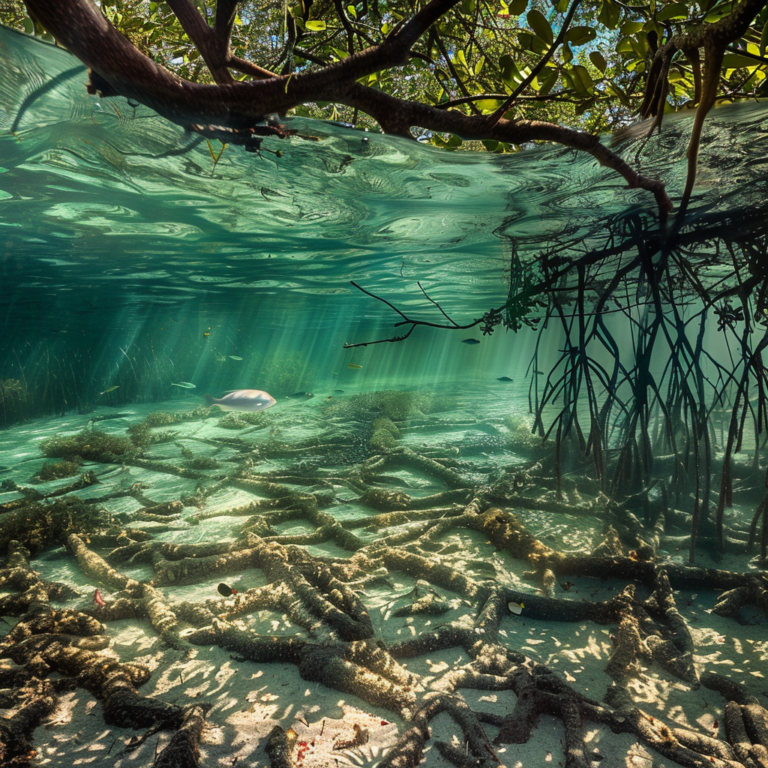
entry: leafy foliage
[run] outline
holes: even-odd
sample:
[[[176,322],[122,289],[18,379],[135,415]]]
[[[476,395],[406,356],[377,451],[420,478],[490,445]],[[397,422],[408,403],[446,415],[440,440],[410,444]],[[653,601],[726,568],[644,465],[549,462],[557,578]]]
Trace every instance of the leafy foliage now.
[[[442,17],[414,44],[406,64],[364,76],[359,82],[397,97],[460,110],[468,114],[489,115],[506,106],[511,94],[517,93],[505,116],[549,121],[596,131],[625,124],[640,108],[654,59],[663,42],[729,16],[739,4],[718,0],[629,4],[615,0],[575,0],[572,8],[566,0],[551,5],[540,0],[464,0]],[[301,73],[319,65],[327,65],[378,43],[416,12],[413,4],[404,0],[290,0],[280,1],[239,2],[232,33],[232,54],[279,74]],[[202,56],[167,3],[142,0],[102,0],[101,7],[106,17],[142,51],[188,80],[213,82]],[[731,100],[767,94],[768,13],[764,7],[753,18],[745,34],[730,45],[723,59],[718,98]],[[694,105],[697,93],[694,63],[677,51],[668,66],[667,109],[678,109]],[[366,128],[374,122],[356,109],[339,104],[318,102],[295,107],[294,113],[347,121]],[[45,35],[45,30],[27,17],[19,0],[0,2],[0,21],[30,33]],[[464,145],[459,136],[425,133],[425,138],[450,150]],[[200,0],[189,1],[212,24],[217,4]],[[485,149],[497,153],[512,149],[505,142],[484,141]]]

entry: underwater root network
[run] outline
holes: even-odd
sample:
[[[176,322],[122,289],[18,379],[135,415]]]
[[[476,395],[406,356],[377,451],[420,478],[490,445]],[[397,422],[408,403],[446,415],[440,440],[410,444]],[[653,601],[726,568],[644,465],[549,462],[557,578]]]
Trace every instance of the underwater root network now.
[[[273,663],[295,665],[301,678],[388,711],[400,729],[377,762],[383,768],[417,767],[432,745],[431,760],[463,767],[505,765],[505,745],[526,744],[545,715],[563,723],[566,768],[589,768],[598,756],[586,733],[596,725],[624,734],[673,763],[694,768],[768,767],[768,712],[749,687],[716,672],[697,657],[695,634],[677,603],[676,590],[711,590],[721,594],[712,612],[733,620],[747,604],[768,615],[768,586],[763,573],[688,566],[661,556],[660,549],[679,521],[663,510],[643,524],[631,511],[635,502],[605,498],[588,476],[564,478],[560,495],[551,494],[551,458],[548,445],[504,431],[505,448],[528,454],[509,469],[490,471],[479,458],[489,446],[488,436],[464,441],[464,459],[436,444],[422,450],[402,440],[412,427],[468,428],[478,421],[440,418],[441,402],[414,398],[405,412],[387,392],[327,405],[317,436],[287,441],[269,418],[203,439],[207,448],[228,453],[206,463],[188,447],[178,463],[147,452],[148,446],[171,446],[183,439],[177,432],[152,432],[170,421],[157,417],[129,429],[129,436],[105,436],[92,430],[43,443],[43,452],[78,467],[85,462],[195,480],[194,493],[158,503],[142,483],[126,484],[97,497],[99,468],[59,482],[54,493],[6,482],[19,497],[0,505],[0,543],[6,559],[0,572],[0,615],[16,618],[0,641],[0,765],[28,766],[39,754],[46,731],[37,731],[69,691],[86,690],[100,705],[96,714],[105,724],[138,731],[115,755],[129,754],[160,730],[174,734],[152,761],[156,768],[204,766],[199,750],[218,714],[208,704],[141,693],[153,674],[145,664],[122,660],[111,647],[110,623],[128,619],[151,628],[164,648],[184,657],[218,646],[249,670]],[[591,698],[566,675],[519,648],[502,626],[517,616],[527,622],[590,622],[613,629],[605,672],[614,682]],[[650,669],[661,671],[687,690],[711,689],[723,697],[724,733],[683,726],[636,701],[631,683]],[[299,740],[293,728],[274,726],[261,745],[272,768],[333,763],[333,754],[365,747],[369,732],[357,722],[351,734],[323,745]],[[602,534],[587,553],[565,552],[534,535],[523,521],[524,510],[602,520]],[[524,564],[530,588],[457,564],[457,547],[445,540],[456,533],[477,537],[510,561]],[[68,562],[109,597],[93,600],[70,584],[48,581],[35,569],[35,557],[63,544]],[[392,617],[435,617],[435,622],[398,640],[383,637],[368,596],[381,588],[393,590]],[[226,595],[190,600],[174,597],[179,586],[202,584],[259,571],[264,584]],[[235,520],[235,540],[161,541],[157,532],[193,530],[218,516]],[[623,583],[606,599],[574,599],[569,578]],[[428,677],[408,662],[456,648],[464,659]],[[392,478],[405,471],[428,478],[437,490],[425,496],[396,489]],[[243,619],[263,611],[283,616],[291,630],[271,634],[252,628]],[[506,713],[483,711],[465,692],[508,692]],[[208,509],[210,499],[225,489],[259,496],[247,504]],[[446,714],[461,737],[446,741],[431,735],[434,720]],[[104,510],[116,498],[133,498],[139,510],[119,516]],[[397,595],[391,581],[403,575],[417,582],[411,593]],[[353,502],[362,514],[339,520],[333,509]],[[302,418],[307,413],[296,409],[282,416],[281,429]],[[467,609],[463,616],[436,623],[458,603]],[[301,523],[309,533],[281,533],[285,522]],[[212,416],[198,414],[174,423],[197,423]],[[319,545],[331,545],[344,555],[319,553]],[[132,578],[138,566],[149,571],[149,578]]]

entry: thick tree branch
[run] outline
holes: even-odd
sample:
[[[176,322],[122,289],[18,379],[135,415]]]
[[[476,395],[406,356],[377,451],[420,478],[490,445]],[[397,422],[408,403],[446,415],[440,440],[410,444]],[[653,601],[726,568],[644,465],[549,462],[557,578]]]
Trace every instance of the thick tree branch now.
[[[100,77],[99,86],[108,85],[113,92],[141,101],[170,119],[183,124],[209,121],[237,129],[249,128],[270,112],[280,112],[309,100],[320,98],[332,100],[348,90],[357,79],[406,62],[412,46],[429,27],[456,4],[459,0],[433,0],[381,44],[367,49],[327,66],[323,70],[266,79],[255,83],[233,83],[222,87],[196,84],[180,79],[142,54],[104,18],[97,6],[85,0],[27,0],[27,8],[53,36],[79,58]],[[175,0],[189,25],[194,25],[201,38],[204,34],[190,14],[184,13],[182,0]]]
[[[228,59],[228,39],[223,47],[220,39],[193,5],[187,0],[168,0],[168,5],[176,16],[187,34],[202,55],[216,83],[221,84],[231,83],[233,79],[227,67]]]
[[[214,31],[225,44],[227,49],[229,48],[232,31],[237,12],[238,0],[217,0]]]
[[[228,140],[246,143],[253,134],[278,133],[280,129],[257,127],[267,114],[281,113],[303,103],[320,99],[346,104],[372,115],[386,132],[411,137],[410,128],[415,126],[432,131],[453,133],[468,139],[487,139],[519,144],[532,141],[551,141],[590,153],[602,164],[620,173],[631,187],[643,188],[653,192],[662,215],[672,208],[662,183],[642,176],[591,134],[537,121],[494,120],[481,116],[469,116],[419,103],[405,101],[355,83],[358,78],[407,61],[411,47],[427,28],[455,5],[458,0],[433,0],[383,43],[318,70],[281,77],[267,77],[267,70],[257,72],[266,79],[211,86],[193,83],[178,78],[142,54],[105,19],[97,7],[86,0],[27,0],[28,8],[54,36],[93,70],[92,87],[140,101],[174,122],[199,132],[222,135],[222,128],[233,133]],[[241,70],[247,62],[238,61]]]

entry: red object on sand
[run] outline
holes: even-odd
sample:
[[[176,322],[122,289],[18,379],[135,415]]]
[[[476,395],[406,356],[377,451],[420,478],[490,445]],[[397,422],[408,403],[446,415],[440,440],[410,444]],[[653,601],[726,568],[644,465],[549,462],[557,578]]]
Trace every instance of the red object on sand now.
[[[101,594],[100,589],[96,588],[93,598],[95,603],[99,606],[102,607],[106,605],[106,603]]]

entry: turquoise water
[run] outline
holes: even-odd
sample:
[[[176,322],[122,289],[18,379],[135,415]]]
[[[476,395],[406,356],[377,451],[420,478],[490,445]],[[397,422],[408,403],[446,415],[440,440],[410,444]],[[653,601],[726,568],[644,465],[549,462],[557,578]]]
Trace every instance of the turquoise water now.
[[[573,271],[553,282],[549,307],[532,306],[519,332],[417,328],[406,342],[344,348],[404,333],[395,310],[352,287],[351,280],[417,319],[448,323],[418,284],[461,326],[506,303],[509,293],[545,279],[544,258],[596,256],[583,296],[588,319],[609,282],[641,246],[655,265],[662,257],[654,201],[587,156],[555,147],[532,147],[511,156],[446,151],[340,125],[286,118],[297,137],[265,140],[260,155],[193,136],[124,99],[99,99],[85,94],[86,70],[62,50],[0,28],[0,493],[0,529],[18,507],[35,513],[76,498],[100,518],[95,530],[126,531],[131,543],[252,546],[255,537],[341,568],[356,550],[305,509],[307,496],[373,551],[385,536],[404,536],[405,548],[450,566],[485,587],[503,586],[531,605],[533,619],[506,616],[500,626],[511,646],[556,669],[583,694],[601,696],[608,684],[609,630],[593,623],[562,625],[540,608],[543,590],[526,575],[528,564],[493,546],[485,531],[464,527],[416,544],[428,505],[436,522],[460,512],[473,497],[513,512],[536,537],[565,555],[591,552],[615,513],[604,494],[615,492],[567,442],[559,458],[531,432],[536,404],[577,355],[578,285]],[[266,764],[263,739],[276,722],[320,743],[327,718],[335,737],[364,722],[372,740],[356,752],[317,746],[303,765],[376,765],[403,729],[406,715],[300,675],[295,664],[241,664],[213,642],[178,649],[142,618],[107,622],[108,645],[121,661],[138,660],[153,671],[144,693],[185,706],[199,700],[212,705],[203,750],[208,765]],[[721,291],[738,285],[731,258],[755,276],[765,255],[768,123],[765,104],[720,107],[708,123],[696,194],[675,246],[704,286]],[[603,320],[616,354],[590,336],[595,364],[622,371],[612,385],[595,373],[597,403],[612,389],[625,399],[606,425],[606,460],[614,467],[626,415],[634,408],[633,367],[642,356],[641,336],[654,314],[638,269],[627,271]],[[700,301],[673,260],[670,284],[691,345],[700,337],[701,394],[713,441],[706,472],[717,489],[733,402],[715,398],[719,378],[741,375],[746,358],[712,321],[699,328]],[[378,564],[360,587],[377,641],[391,645],[450,620],[472,625],[478,608],[472,596],[435,581],[446,613],[398,618],[393,610],[424,590],[416,575]],[[135,731],[89,715],[97,699],[79,689],[64,696],[35,764],[68,767],[81,760],[104,759]],[[759,567],[746,547],[747,530],[760,501],[765,458],[748,429],[736,455],[736,499],[725,520],[736,545],[725,553],[714,552],[709,529],[699,562],[746,573]],[[734,635],[733,620],[712,614],[714,590],[679,591],[680,609],[693,626],[700,664],[764,663],[768,634],[751,613],[738,616],[751,627],[747,650],[719,646]],[[155,561],[93,545],[127,577],[155,584],[168,605],[211,603],[221,577],[243,593],[269,583],[261,569],[246,567],[176,585],[161,580]],[[723,709],[656,667],[631,688],[636,701],[689,728]],[[672,116],[637,159],[637,144],[621,151],[647,175],[663,177],[674,200],[683,190],[689,115]],[[33,551],[33,568],[80,591],[66,607],[92,611],[95,588],[111,603],[121,591],[82,567],[60,537]],[[267,389],[278,404],[250,421],[201,408],[204,396],[242,388]],[[237,629],[330,642],[336,637],[292,622],[284,605],[246,613]],[[536,744],[509,746],[510,766],[536,768],[549,750],[561,754],[562,726],[553,719],[541,727]],[[457,646],[409,662],[428,687],[469,660]],[[626,585],[619,580],[574,576],[576,584],[555,590],[560,600],[607,600]],[[671,567],[688,562],[689,530],[669,524],[656,543],[657,563]],[[588,737],[622,765],[635,765],[637,740],[599,726]],[[673,338],[661,334],[648,368],[666,395]],[[513,693],[464,692],[473,708],[503,715],[512,710]],[[646,497],[657,505],[675,463],[660,447]],[[669,503],[669,517],[690,515],[697,490],[685,485]],[[117,765],[152,765],[156,742],[150,740]],[[563,393],[542,411],[541,433],[557,426]],[[382,521],[374,516],[399,509],[415,515],[407,520]],[[573,411],[588,423],[586,384]],[[46,476],[62,459],[74,463],[68,476]],[[658,409],[646,429],[664,443]],[[372,490],[390,492],[388,508],[365,495]],[[178,501],[166,521],[151,509]],[[436,729],[448,741],[457,729],[445,720]],[[756,343],[765,329],[757,322],[748,341]],[[447,765],[433,748],[426,764]],[[187,638],[194,628],[181,620],[178,629]]]
[[[6,330],[0,339],[1,378],[25,379],[43,413],[100,403],[97,393],[118,384],[108,403],[171,397],[170,380],[194,381],[200,389],[236,389],[286,359],[299,370],[289,389],[323,389],[338,379],[347,387],[424,386],[467,377],[488,382],[517,372],[532,352],[533,333],[496,334],[475,348],[459,343],[467,334],[417,329],[406,345],[387,344],[344,352],[343,345],[392,335],[395,313],[352,288],[350,279],[425,320],[442,320],[418,289],[417,280],[461,325],[506,301],[512,252],[534,269],[539,251],[558,246],[571,253],[604,242],[607,221],[632,214],[653,226],[653,201],[583,154],[550,146],[507,157],[473,153],[449,153],[407,141],[312,121],[288,120],[300,137],[266,141],[261,156],[228,146],[215,165],[208,144],[123,99],[100,100],[85,93],[86,71],[65,52],[4,30],[0,38],[6,63],[0,84],[2,276],[0,312]],[[766,188],[764,108],[748,105],[717,111],[708,131],[695,209],[704,219],[749,209]],[[682,188],[686,134],[684,119],[671,122],[642,158],[643,173],[664,176],[673,198]],[[58,381],[46,388],[41,379],[54,372]],[[350,361],[364,366],[362,371],[348,371]]]

